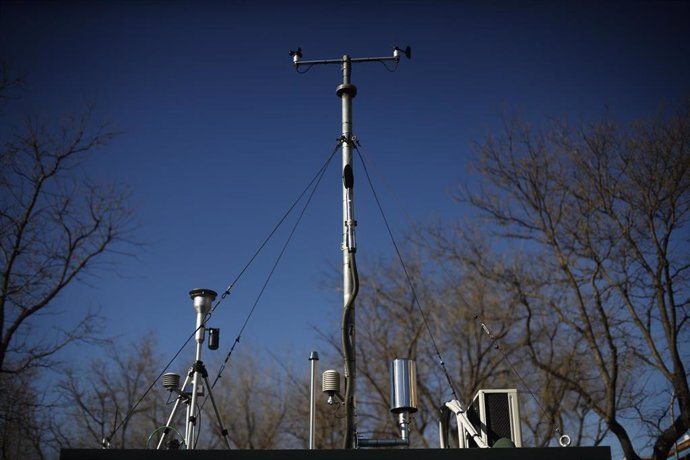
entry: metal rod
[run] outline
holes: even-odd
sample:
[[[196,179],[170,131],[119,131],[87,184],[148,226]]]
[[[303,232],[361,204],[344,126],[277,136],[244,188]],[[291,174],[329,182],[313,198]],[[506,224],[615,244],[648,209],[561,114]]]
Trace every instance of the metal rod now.
[[[203,323],[205,314],[199,313],[197,315],[197,329],[196,357],[192,372],[192,390],[189,408],[189,413],[187,421],[187,429],[186,431],[188,439],[185,440],[187,444],[187,449],[193,449],[196,425],[196,420],[195,411],[197,407],[199,384],[200,382],[198,368],[201,362],[201,352],[203,344],[204,333],[203,332],[204,328]]]
[[[458,436],[459,447],[465,447],[464,440],[465,432],[476,443],[479,448],[485,448],[489,447],[469,419],[464,408],[458,400],[452,400],[447,402],[441,407],[442,415],[442,419],[448,416],[448,411],[452,412],[456,417]],[[440,448],[448,448],[448,433],[441,430],[449,428],[447,424],[439,423]]]
[[[356,250],[354,206],[354,177],[352,165],[352,151],[354,140],[352,125],[352,99],[356,96],[357,88],[351,84],[350,77],[352,63],[392,61],[399,62],[401,50],[395,46],[392,56],[378,57],[352,58],[346,54],[340,59],[301,61],[302,53],[300,47],[295,51],[290,51],[295,67],[302,65],[341,64],[343,83],[336,88],[336,95],[341,98],[342,112],[342,131],[341,140],[342,144],[343,188],[343,309],[342,332],[342,349],[344,357],[345,396],[344,396],[346,432],[344,442],[344,448],[355,448],[357,440],[355,420],[355,384],[356,380],[355,339],[355,301],[359,286],[355,254]],[[409,58],[410,52],[409,46],[403,53]]]
[[[310,373],[310,414],[309,437],[309,448],[310,450],[315,448],[315,427],[316,397],[315,393],[316,389],[316,368],[319,357],[317,352],[313,351],[310,355],[309,359],[311,368]]]
[[[196,312],[196,332],[195,336],[196,346],[195,361],[192,367],[192,391],[188,411],[186,437],[187,449],[193,449],[196,427],[196,419],[195,412],[197,405],[200,380],[200,373],[203,369],[203,363],[201,360],[201,353],[205,335],[205,325],[206,317],[211,308],[213,300],[215,300],[217,293],[209,289],[192,289],[189,294],[193,301],[193,305]]]
[[[217,420],[228,449],[231,448],[227,430],[224,425],[212,393],[212,388],[208,381],[208,374],[201,357],[203,343],[205,339],[205,323],[217,293],[209,289],[192,289],[189,294],[193,301],[193,305],[196,312],[195,353],[195,360],[188,373],[181,388],[174,388],[179,382],[179,376],[174,380],[166,381],[164,376],[164,386],[171,391],[177,392],[178,396],[172,411],[169,417],[162,435],[156,448],[160,450],[181,402],[185,402],[187,406],[184,441],[187,449],[194,449],[195,440],[198,436],[197,417],[196,413],[198,397],[202,389],[201,380],[203,380],[214,410]],[[191,381],[191,392],[186,392],[185,389]]]
[[[213,395],[211,386],[209,383],[206,370],[204,368],[202,375],[208,392],[208,396],[211,401],[221,433],[225,441],[227,448],[231,449],[230,441],[228,435],[228,431],[225,426],[222,419],[214,398]]]
[[[405,446],[409,446],[409,439],[396,439],[398,438],[390,439],[378,439],[358,438],[358,447],[384,447]]]
[[[351,59],[347,54],[342,57],[342,65],[343,83],[337,87],[336,94],[341,98],[342,112],[342,161],[343,225],[343,312],[342,337],[345,360],[344,366],[345,388],[345,404],[346,408],[345,419],[346,430],[344,444],[344,448],[354,448],[356,439],[355,412],[356,367],[355,346],[355,299],[358,291],[356,267],[354,256],[356,251],[354,207],[354,177],[352,163],[352,145],[353,141],[352,118],[352,100],[356,94],[356,87],[350,83]]]
[[[167,421],[161,437],[156,448],[160,450],[163,445],[165,439],[170,429],[166,427],[170,427],[174,419],[178,409],[181,402],[186,399],[186,395],[184,394],[184,390],[188,383],[190,378],[188,374],[184,381],[182,385],[178,390],[178,396],[174,404],[173,408]],[[185,437],[185,443],[186,441],[186,435]]]
[[[395,57],[387,56],[385,57],[380,57],[358,58],[350,58],[351,63],[375,62],[388,61],[393,61],[398,62],[399,58]],[[341,59],[329,59],[325,60],[317,60],[303,61],[299,60],[294,64],[298,67],[301,65],[309,65],[332,64],[340,64],[344,61]]]

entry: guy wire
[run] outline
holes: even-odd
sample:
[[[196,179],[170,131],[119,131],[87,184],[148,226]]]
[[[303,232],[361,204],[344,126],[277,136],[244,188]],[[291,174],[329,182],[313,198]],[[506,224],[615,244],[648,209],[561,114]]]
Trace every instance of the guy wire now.
[[[444,373],[455,399],[458,400],[455,389],[427,320],[426,315],[420,304],[415,288],[407,269],[384,212],[373,185],[361,151],[358,139],[355,144],[355,149],[359,157],[374,197],[397,255],[399,259],[408,283],[413,294],[413,299],[415,304],[419,310],[430,337],[441,367]],[[475,315],[475,319],[479,320],[482,329],[490,338],[494,345],[495,349],[499,350],[504,359],[534,400],[543,415],[548,417],[548,413],[517,370],[513,365],[504,351],[500,347],[497,340],[490,331],[484,322],[480,319],[479,315]],[[558,441],[560,445],[569,445],[570,439],[567,435],[563,435],[562,430],[558,426],[554,429],[560,437]],[[469,307],[469,304],[460,293],[463,303]],[[563,444],[563,438],[567,438],[566,444]]]
[[[103,448],[107,448],[109,445],[112,438],[119,430],[131,417],[141,403],[150,392],[163,375],[181,353],[186,346],[196,334],[200,327],[199,325],[195,330],[188,338],[166,365],[163,369],[149,386],[140,398],[139,398],[119,424],[113,429],[109,436],[105,437],[102,441]]]
[[[539,400],[518,371],[513,365],[507,355],[500,346],[497,340],[483,321],[478,314],[474,317],[480,324],[482,330],[490,339],[494,343],[494,348],[500,352],[503,358],[508,364],[512,371],[517,376],[524,388],[526,388],[532,398],[533,399],[544,416],[548,417],[549,415]],[[556,426],[555,430],[558,435],[563,436],[560,427]],[[463,302],[467,303],[463,298]]]
[[[201,325],[196,328],[164,367],[142,395],[132,407],[122,420],[102,442],[104,448],[109,446],[111,439],[132,416],[140,404],[151,391],[156,384],[196,334],[201,327],[205,327],[206,323],[223,299],[229,295],[230,291],[243,275],[256,258],[303,197],[316,181],[318,185],[333,157],[340,147],[342,142],[339,139],[337,143],[329,157],[312,179],[280,219],[276,225],[263,242],[238,275],[231,283],[204,319]],[[234,348],[240,337],[238,336],[223,364],[211,388],[213,388],[228,360]],[[284,252],[289,240],[288,239],[261,292],[260,297],[266,287],[271,276]],[[259,299],[255,303],[240,332],[240,336],[246,326],[250,317],[254,310]],[[308,201],[299,217],[298,224],[302,216],[314,193],[316,186],[314,187]],[[296,228],[296,224],[291,233],[289,238],[291,238]]]
[[[333,157],[340,147],[343,142],[339,139],[331,154],[309,183],[294,201],[268,235],[254,254],[235,278],[230,284],[213,307],[211,313],[217,308],[220,303],[231,291],[234,286],[246,271],[283,223],[303,197],[312,186],[317,179],[320,181],[327,167],[331,162]]]
[[[408,284],[413,294],[413,301],[419,311],[431,340],[439,364],[444,374],[453,396],[457,400],[458,398],[456,390],[450,375],[448,371],[428,321],[427,316],[419,301],[416,290],[406,266],[404,260],[394,237],[388,221],[382,207],[381,203],[375,190],[362,155],[360,151],[360,144],[358,140],[355,144],[355,149],[361,161],[365,174],[378,208],[383,220],[392,243],[405,275]]]
[[[310,187],[311,191],[277,258],[264,283],[237,336],[234,341],[213,382],[210,388],[214,388],[221,376],[236,346],[240,341],[241,336],[247,325],[272,277],[290,242],[308,207],[329,164],[340,147],[342,142],[339,140],[333,151],[327,160],[321,167],[309,184],[279,222],[279,227],[287,216],[301,199]],[[268,237],[270,238],[277,229],[277,226]],[[267,244],[265,240],[261,247]],[[257,254],[252,257],[253,261]]]

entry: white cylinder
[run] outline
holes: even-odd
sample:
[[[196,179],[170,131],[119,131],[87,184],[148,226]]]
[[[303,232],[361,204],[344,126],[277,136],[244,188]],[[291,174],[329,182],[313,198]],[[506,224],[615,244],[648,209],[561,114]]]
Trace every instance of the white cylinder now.
[[[322,392],[327,393],[336,393],[336,394],[340,392],[340,375],[338,371],[334,370],[325,370],[322,375]]]

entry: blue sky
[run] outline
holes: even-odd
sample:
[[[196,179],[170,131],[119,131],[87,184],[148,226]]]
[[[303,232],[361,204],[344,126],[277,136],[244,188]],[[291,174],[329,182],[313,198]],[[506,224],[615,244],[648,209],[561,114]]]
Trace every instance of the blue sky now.
[[[114,180],[130,188],[138,224],[136,257],[119,259],[118,270],[89,279],[89,285],[73,286],[58,300],[64,322],[88,307],[100,307],[108,321],[106,334],[129,340],[153,330],[165,355],[170,357],[194,329],[194,313],[187,291],[201,286],[223,292],[331,152],[340,133],[340,102],[334,92],[342,77],[337,66],[313,67],[307,74],[296,74],[287,50],[302,47],[305,60],[390,55],[393,45],[413,47],[412,61],[403,60],[393,74],[379,64],[355,64],[351,79],[359,90],[354,102],[354,131],[367,155],[367,165],[395,233],[399,238],[415,222],[462,219],[466,212],[450,199],[450,191],[460,183],[473,183],[466,166],[473,156],[472,145],[500,126],[501,116],[517,113],[536,123],[563,115],[576,122],[600,117],[609,109],[621,122],[654,115],[663,106],[675,106],[690,97],[690,2],[465,2],[431,1],[386,2],[239,1],[161,2],[65,2],[5,1],[0,4],[0,48],[2,59],[26,75],[25,94],[2,110],[3,126],[19,125],[25,111],[51,116],[79,112],[92,103],[96,120],[109,121],[122,134],[83,166],[90,175],[105,181]],[[243,335],[241,347],[306,362],[310,350],[323,347],[312,327],[338,328],[342,297],[323,285],[340,281],[341,197],[339,159],[329,169],[286,254]],[[227,351],[258,294],[285,236],[282,232],[221,305],[209,325],[221,328],[221,354]],[[355,162],[357,235],[360,266],[373,257],[392,257],[393,251],[360,166]]]

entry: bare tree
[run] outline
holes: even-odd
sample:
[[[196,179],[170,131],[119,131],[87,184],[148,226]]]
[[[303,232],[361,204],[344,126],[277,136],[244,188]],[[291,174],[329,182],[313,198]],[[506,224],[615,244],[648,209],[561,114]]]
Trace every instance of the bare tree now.
[[[520,340],[509,326],[516,321],[503,306],[500,294],[489,281],[468,271],[457,253],[446,249],[445,231],[438,229],[425,229],[406,242],[405,246],[412,249],[405,257],[405,272],[399,261],[374,263],[362,268],[357,319],[358,431],[366,436],[392,438],[400,436],[397,421],[390,413],[389,365],[394,358],[412,358],[417,364],[419,411],[412,417],[414,434],[410,439],[414,447],[435,447],[439,442],[437,428],[441,405],[457,396],[466,407],[477,390],[484,388],[504,388],[513,380],[507,360],[520,347]],[[334,350],[339,350],[340,342],[337,335],[322,334]],[[483,322],[491,325],[493,340],[484,331]],[[501,341],[501,352],[496,351],[496,339]],[[440,363],[441,359],[445,363],[446,375]]]
[[[690,112],[687,108],[673,116],[661,116],[652,121],[623,128],[608,120],[577,128],[555,122],[543,130],[534,130],[523,122],[507,122],[503,136],[489,138],[479,146],[481,161],[475,166],[485,180],[485,189],[464,191],[460,196],[488,217],[497,238],[521,242],[521,251],[531,254],[523,265],[493,266],[494,279],[501,280],[507,292],[513,292],[513,308],[524,320],[527,347],[534,365],[577,395],[579,407],[602,420],[618,439],[627,459],[639,459],[639,448],[629,434],[631,420],[649,425],[654,459],[665,459],[672,444],[690,428],[690,395],[686,365],[689,357],[688,297],[690,258],[687,221],[690,208]],[[670,391],[675,395],[676,417],[672,420],[666,415]]]
[[[285,403],[285,416],[281,425],[281,443],[276,447],[304,449],[309,446],[310,408],[310,376],[311,362],[305,357],[297,363],[293,362],[294,357],[271,355],[275,370],[273,376]],[[316,449],[337,449],[342,447],[342,426],[345,415],[343,404],[328,404],[326,395],[320,392],[320,374],[316,378],[315,424],[314,443]],[[329,363],[334,361],[332,356],[327,353],[320,353],[318,364],[320,372],[333,368]],[[337,352],[338,362],[341,355]]]
[[[287,413],[291,415],[285,419],[282,429],[287,436],[284,444],[280,447],[293,448],[307,448],[309,444],[309,403],[310,399],[308,375],[303,372],[300,378],[296,378],[293,373],[285,374],[291,383],[288,389],[287,398]],[[316,387],[315,419],[315,435],[314,444],[316,449],[337,449],[342,448],[342,436],[344,413],[344,407],[340,404],[328,405],[326,396]],[[317,379],[317,386],[319,381],[320,375]]]
[[[41,392],[32,387],[34,379],[38,378],[42,369],[55,366],[57,352],[74,341],[94,339],[94,333],[99,327],[98,316],[92,312],[86,313],[65,329],[40,330],[37,321],[42,315],[59,312],[57,300],[66,287],[93,273],[106,254],[127,240],[132,214],[125,204],[125,196],[113,186],[98,185],[85,179],[78,165],[94,151],[109,142],[115,134],[104,126],[94,126],[88,111],[84,116],[65,120],[62,124],[48,124],[34,117],[27,117],[21,127],[3,126],[0,139],[0,324],[0,371],[3,381],[26,382],[25,386],[13,387],[30,406],[35,417],[23,417],[14,421],[12,426],[5,426],[11,419],[11,413],[0,414],[0,431],[14,430],[33,431],[32,439],[39,439],[50,418],[44,416],[52,403]],[[3,108],[21,87],[22,79],[12,74],[4,63],[0,70],[0,101]],[[16,437],[2,440],[11,444]]]
[[[64,422],[68,427],[61,430],[62,447],[98,447],[108,438],[111,447],[120,448],[146,448],[147,437],[151,434],[162,424],[161,420],[166,417],[164,400],[166,396],[162,390],[145,393],[154,382],[160,367],[160,361],[152,335],[148,334],[138,342],[130,345],[129,349],[121,346],[110,346],[107,355],[108,359],[94,359],[86,369],[68,369],[59,385],[62,396],[62,410],[65,416]]]
[[[225,364],[220,378],[216,379],[217,375],[210,370],[216,367],[213,363],[209,367],[209,384],[215,384],[212,391],[232,448],[249,449],[303,449],[308,445],[309,422],[309,405],[308,366],[306,358],[303,369],[295,370],[288,361],[272,356],[276,365],[268,365],[257,353],[235,352]],[[201,401],[197,413],[198,439],[194,441],[197,448],[216,449],[226,448],[220,424],[209,399],[205,397]],[[340,446],[339,428],[342,416],[337,406],[328,406],[324,397],[317,400],[318,420],[316,438],[316,448],[335,448]],[[184,420],[177,421],[183,424]]]
[[[234,447],[242,449],[265,449],[285,447],[288,441],[287,426],[292,420],[288,416],[288,396],[289,384],[281,373],[272,371],[270,367],[260,364],[256,354],[237,352],[223,373],[223,378],[218,381],[214,394],[218,403],[222,419],[229,433],[228,437]],[[220,435],[221,429],[208,401],[204,412],[209,425],[213,427],[213,438],[206,437],[210,447],[225,447]]]
[[[42,440],[46,435],[42,421],[42,411],[47,405],[36,389],[32,387],[32,381],[35,377],[36,371],[30,371],[16,376],[10,376],[6,374],[0,374],[0,384],[4,390],[0,394],[0,411],[3,420],[0,424],[0,458],[5,459],[25,458],[32,459],[45,458]]]
[[[64,331],[51,342],[36,341],[29,332],[36,317],[54,305],[54,301],[66,287],[94,268],[100,257],[125,238],[131,213],[124,203],[124,197],[113,189],[86,182],[79,183],[71,174],[80,161],[93,149],[104,144],[114,135],[102,129],[90,132],[87,116],[54,133],[34,119],[27,121],[26,131],[9,140],[0,151],[0,190],[0,255],[2,262],[0,277],[0,318],[2,322],[0,333],[0,372],[16,374],[31,368],[49,365],[51,356],[70,343],[93,333],[94,317],[88,314],[69,331]]]
[[[8,64],[4,62],[0,62],[0,101],[11,98],[11,91],[21,85],[23,79],[21,74],[13,72],[13,71]]]
[[[518,248],[503,243],[495,250],[482,229],[467,222],[463,222],[450,228],[438,227],[425,227],[417,239],[423,241],[445,272],[459,272],[454,290],[454,297],[447,300],[448,305],[460,304],[470,312],[476,313],[474,322],[470,316],[464,322],[471,328],[479,319],[481,328],[479,333],[490,338],[491,348],[484,350],[466,345],[470,355],[465,360],[469,375],[480,375],[485,383],[494,384],[496,377],[521,391],[521,419],[524,445],[547,446],[557,441],[561,435],[578,432],[571,437],[576,445],[599,444],[607,431],[584,429],[592,425],[588,412],[582,408],[581,398],[569,391],[565,383],[542,371],[531,362],[530,351],[525,345],[530,337],[536,342],[536,334],[526,335],[524,324],[528,317],[520,307],[523,296],[516,292],[522,280],[516,277],[518,273],[533,273],[535,283],[543,283],[549,274],[542,275],[534,268],[539,262],[521,253]],[[577,351],[571,347],[563,347],[555,340],[552,332],[542,329],[538,344],[553,367],[557,367]],[[474,366],[488,358],[500,361],[501,367],[495,365],[478,374]],[[574,380],[586,377],[578,368],[570,364],[567,371]],[[563,429],[566,425],[570,428],[567,433]]]

